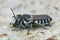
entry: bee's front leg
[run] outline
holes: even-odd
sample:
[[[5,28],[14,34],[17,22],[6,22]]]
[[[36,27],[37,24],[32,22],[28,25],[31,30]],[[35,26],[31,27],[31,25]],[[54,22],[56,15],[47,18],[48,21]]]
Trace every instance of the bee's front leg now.
[[[31,28],[29,28],[27,32],[28,35],[29,33]]]

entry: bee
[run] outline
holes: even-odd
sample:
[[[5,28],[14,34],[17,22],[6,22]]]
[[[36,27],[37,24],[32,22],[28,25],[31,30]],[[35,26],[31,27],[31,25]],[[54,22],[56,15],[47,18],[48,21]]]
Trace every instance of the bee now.
[[[13,24],[14,28],[15,27],[26,29],[28,28],[29,29],[27,33],[29,33],[30,29],[38,26],[39,27],[41,27],[46,28],[43,26],[50,26],[50,21],[51,23],[52,19],[50,16],[46,15],[33,15],[25,14],[21,15],[19,14],[15,16],[15,15],[12,9],[11,10],[14,16],[15,20],[15,22]]]

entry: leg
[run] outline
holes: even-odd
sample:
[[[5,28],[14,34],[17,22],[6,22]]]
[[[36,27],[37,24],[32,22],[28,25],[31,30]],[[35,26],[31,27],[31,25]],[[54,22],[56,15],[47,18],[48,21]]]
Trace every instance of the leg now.
[[[32,30],[32,22],[30,23],[31,25],[28,30],[27,33],[28,35],[30,31],[31,28]]]
[[[29,33],[31,28],[29,28],[27,32],[28,35]]]
[[[46,26],[42,25],[40,26],[45,29],[48,29],[44,27]]]
[[[50,22],[49,21],[46,25],[45,23],[45,26],[51,26]]]

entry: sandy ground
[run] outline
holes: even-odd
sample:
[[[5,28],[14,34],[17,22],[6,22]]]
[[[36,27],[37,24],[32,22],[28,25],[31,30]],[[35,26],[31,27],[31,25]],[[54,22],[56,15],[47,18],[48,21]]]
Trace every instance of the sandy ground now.
[[[0,40],[60,40],[60,0],[0,0]],[[22,31],[20,30],[16,31],[12,31],[12,28],[9,27],[12,25],[8,25],[12,22],[13,22],[13,18],[12,17],[13,15],[10,9],[11,7],[14,11],[16,15],[19,14],[38,14],[36,15],[46,14],[52,17],[52,19],[53,19],[51,23],[52,23],[51,27],[47,27],[47,29],[41,28],[39,28],[35,30],[31,30],[29,35],[25,34],[27,33],[27,30],[22,30]]]

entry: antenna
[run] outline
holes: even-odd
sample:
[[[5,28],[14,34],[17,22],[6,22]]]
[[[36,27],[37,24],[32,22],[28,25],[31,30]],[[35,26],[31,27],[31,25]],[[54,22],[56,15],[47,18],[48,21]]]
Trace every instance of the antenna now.
[[[11,10],[13,14],[15,19],[16,19],[15,15],[12,8],[9,9]]]

